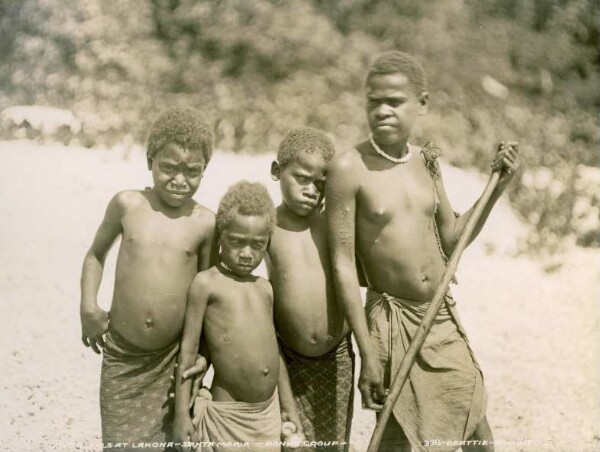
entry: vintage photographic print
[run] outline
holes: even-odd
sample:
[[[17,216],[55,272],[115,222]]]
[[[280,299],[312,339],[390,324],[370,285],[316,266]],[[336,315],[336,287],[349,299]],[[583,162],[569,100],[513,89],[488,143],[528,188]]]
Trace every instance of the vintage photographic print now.
[[[0,0],[0,205],[0,359],[0,451],[249,451],[589,452],[599,450],[600,148],[600,7],[593,0]]]

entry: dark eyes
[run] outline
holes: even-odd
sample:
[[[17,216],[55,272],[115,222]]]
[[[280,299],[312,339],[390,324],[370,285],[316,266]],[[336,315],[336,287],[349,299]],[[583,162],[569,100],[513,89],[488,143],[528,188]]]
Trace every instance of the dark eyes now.
[[[199,176],[203,173],[202,172],[200,169],[188,169],[186,172],[186,174],[190,177],[194,177],[194,178]]]
[[[182,167],[163,162],[158,165],[161,171],[169,175],[173,175],[179,172],[183,173],[187,177],[194,178],[198,177],[202,175],[202,168],[192,168]]]
[[[237,239],[230,239],[230,244],[233,246],[237,247],[241,247],[245,245],[246,243],[245,241]],[[257,242],[251,242],[250,245],[253,249],[259,250],[263,248],[265,246],[265,242],[259,241]]]
[[[405,103],[405,99],[385,99],[379,100],[371,99],[373,100],[368,100],[367,103],[368,107],[373,108],[383,104],[389,106],[393,108],[396,108],[400,106]]]

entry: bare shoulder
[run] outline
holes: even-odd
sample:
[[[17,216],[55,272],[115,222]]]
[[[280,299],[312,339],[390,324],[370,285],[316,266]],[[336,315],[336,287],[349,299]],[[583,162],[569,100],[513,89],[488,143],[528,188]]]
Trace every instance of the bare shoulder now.
[[[143,191],[137,190],[125,190],[121,191],[114,195],[110,202],[109,206],[115,209],[119,212],[123,214],[137,207],[142,204],[147,203],[148,201]]]
[[[213,230],[215,226],[215,219],[216,217],[214,212],[208,208],[198,203],[195,203],[192,213],[192,220],[200,226],[204,227],[210,230]]]
[[[360,190],[362,182],[366,170],[363,158],[358,149],[349,149],[338,154],[328,167],[326,189],[326,201],[327,205],[326,210],[330,212],[332,206],[340,206],[339,201],[351,199]]]
[[[340,151],[331,162],[328,169],[330,173],[336,173],[343,174],[349,171],[354,172],[359,170],[365,166],[362,158],[360,147],[347,149]]]
[[[272,301],[273,296],[273,292],[271,284],[268,280],[261,277],[257,277],[256,283],[259,288],[265,292],[265,294],[269,296]]]
[[[194,218],[199,221],[214,222],[215,217],[215,213],[213,211],[199,203],[195,202],[192,214]]]
[[[211,287],[214,287],[214,283],[216,278],[220,274],[214,266],[208,269],[200,272],[196,274],[191,284],[190,289],[190,294],[194,293],[205,292],[210,292]]]

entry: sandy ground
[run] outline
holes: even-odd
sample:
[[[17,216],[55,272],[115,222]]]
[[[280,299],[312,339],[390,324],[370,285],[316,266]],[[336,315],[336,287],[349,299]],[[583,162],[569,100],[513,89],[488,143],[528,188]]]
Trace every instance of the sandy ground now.
[[[4,170],[0,182],[0,318],[3,323],[0,334],[0,451],[100,450],[100,423],[98,401],[100,357],[81,345],[78,313],[80,265],[109,199],[118,189],[142,188],[151,182],[143,157],[135,152],[126,157],[124,150],[94,151],[13,141],[0,143],[0,165]],[[598,423],[599,369],[598,312],[600,262],[598,252],[573,248],[551,264],[513,255],[517,237],[526,230],[505,202],[498,205],[481,236],[464,255],[458,276],[460,283],[454,290],[461,314],[484,373],[489,396],[488,419],[500,444],[496,450],[525,451],[594,451],[599,449]],[[196,199],[214,209],[228,185],[241,178],[264,181],[278,202],[278,187],[268,176],[270,156],[248,157],[219,152],[210,165]],[[481,192],[485,180],[479,175],[443,166],[446,184],[457,210],[465,210]],[[352,441],[355,451],[365,451],[374,422],[374,413],[360,410],[360,398],[357,392]],[[102,306],[109,307],[115,255],[114,249],[109,260],[100,298]],[[507,444],[525,439],[529,444]]]

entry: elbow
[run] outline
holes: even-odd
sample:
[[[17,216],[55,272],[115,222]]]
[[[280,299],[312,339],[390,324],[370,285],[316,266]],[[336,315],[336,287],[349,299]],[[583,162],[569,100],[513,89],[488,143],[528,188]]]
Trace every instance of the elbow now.
[[[332,266],[332,274],[334,281],[338,284],[342,284],[346,282],[348,278],[352,273],[353,264],[349,262],[344,262],[336,261]]]
[[[106,256],[105,255],[101,255],[98,253],[92,248],[86,254],[84,258],[84,265],[100,265],[102,268],[104,265]]]

